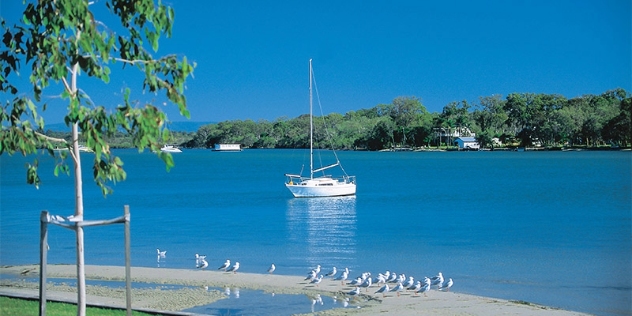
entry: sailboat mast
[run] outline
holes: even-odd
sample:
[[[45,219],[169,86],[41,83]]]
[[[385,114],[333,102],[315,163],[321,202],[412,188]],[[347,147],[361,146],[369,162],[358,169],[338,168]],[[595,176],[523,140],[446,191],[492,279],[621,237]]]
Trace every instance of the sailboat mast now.
[[[312,97],[312,82],[313,78],[312,71],[312,59],[310,59],[309,62],[309,91],[310,113],[310,178],[313,179],[314,172],[313,163],[313,123],[312,106],[313,108],[312,102],[313,104]]]

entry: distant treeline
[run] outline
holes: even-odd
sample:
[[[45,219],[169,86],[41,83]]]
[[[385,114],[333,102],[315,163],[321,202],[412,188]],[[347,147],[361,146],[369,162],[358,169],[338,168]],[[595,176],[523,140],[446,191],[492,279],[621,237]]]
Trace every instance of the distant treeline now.
[[[480,97],[478,103],[472,104],[466,101],[452,102],[445,106],[441,113],[430,113],[417,97],[397,97],[389,104],[381,104],[369,109],[348,112],[343,115],[336,113],[314,117],[314,147],[321,148],[378,150],[396,147],[451,146],[455,135],[468,136],[474,134],[481,147],[491,147],[506,144],[529,147],[535,144],[548,147],[565,146],[584,146],[593,147],[607,145],[626,147],[631,144],[631,96],[623,89],[614,89],[599,95],[587,95],[570,99],[558,94],[510,93],[504,100],[500,95]],[[247,148],[308,148],[309,115],[305,114],[293,119],[282,118],[272,121],[233,120],[202,126],[190,141],[180,144],[185,147],[211,147],[217,143],[238,143]]]
[[[466,101],[451,102],[439,113],[430,113],[417,97],[397,97],[389,104],[380,104],[372,108],[348,112],[344,115],[336,113],[314,117],[314,147],[319,148],[329,148],[353,150],[378,150],[399,147],[425,147],[452,146],[456,136],[474,136],[482,147],[513,146],[531,147],[535,145],[547,147],[582,146],[588,147],[609,146],[629,147],[631,143],[632,131],[631,117],[632,109],[632,99],[629,93],[623,89],[614,89],[599,95],[586,95],[570,99],[557,94],[512,93],[503,98],[499,95],[480,97],[477,104]],[[239,143],[245,148],[309,148],[309,115],[305,114],[293,119],[281,118],[272,121],[235,120],[209,124],[201,127],[195,133],[171,131],[171,139],[164,142],[190,148],[208,148],[217,143]],[[131,138],[121,133],[108,138],[112,147],[132,147]]]

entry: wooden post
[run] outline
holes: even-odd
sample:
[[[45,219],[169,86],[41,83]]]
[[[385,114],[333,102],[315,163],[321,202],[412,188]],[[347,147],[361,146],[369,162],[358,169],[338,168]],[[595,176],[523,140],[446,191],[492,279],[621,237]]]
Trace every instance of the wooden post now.
[[[125,242],[125,266],[126,288],[126,300],[127,316],[132,316],[132,308],[131,285],[131,261],[130,259],[131,255],[130,226],[130,222],[129,205],[124,205],[124,212],[125,220],[124,224]]]
[[[124,211],[125,215],[117,218],[106,220],[94,220],[84,221],[82,215],[78,220],[74,220],[55,215],[51,216],[47,211],[43,211],[41,217],[41,240],[40,245],[41,249],[40,268],[40,316],[45,315],[45,311],[46,295],[45,291],[46,281],[46,257],[48,244],[47,243],[47,225],[50,223],[75,231],[77,235],[77,291],[78,295],[77,304],[77,316],[85,316],[86,297],[85,292],[85,274],[83,250],[83,227],[107,225],[121,223],[125,223],[126,288],[127,310],[128,315],[131,315],[131,273],[130,258],[131,254],[130,247],[129,208],[126,204]]]
[[[41,212],[40,221],[40,266],[39,289],[39,294],[40,298],[39,307],[39,316],[46,316],[46,278],[47,256],[48,245],[47,240],[47,229],[49,213],[45,210]]]

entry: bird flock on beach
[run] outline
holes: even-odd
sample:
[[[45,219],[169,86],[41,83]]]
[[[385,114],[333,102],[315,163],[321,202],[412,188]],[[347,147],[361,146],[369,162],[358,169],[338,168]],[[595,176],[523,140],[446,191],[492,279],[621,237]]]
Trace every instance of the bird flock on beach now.
[[[228,258],[217,270],[222,270],[226,272],[229,272],[236,273],[240,266],[239,262],[235,262],[231,267],[231,262]],[[200,255],[196,253],[195,256],[196,264],[196,268],[203,270],[207,269],[209,264],[206,259],[206,255]]]
[[[402,292],[408,292],[415,296],[422,294],[426,297],[429,291],[434,288],[440,291],[449,292],[454,283],[452,278],[445,279],[441,271],[434,277],[425,277],[416,280],[413,276],[407,276],[403,273],[399,274],[387,270],[383,273],[379,273],[374,278],[370,272],[363,272],[355,278],[349,278],[350,270],[346,268],[340,271],[334,266],[329,272],[322,274],[321,265],[317,265],[314,269],[310,270],[304,280],[309,284],[317,287],[327,278],[337,282],[344,286],[350,286],[352,290],[344,292],[347,296],[356,297],[362,294],[362,288],[367,295],[370,287],[378,288],[373,294],[380,294],[384,298],[387,293],[394,293],[399,297]],[[232,265],[229,258],[216,269],[229,273],[235,274],[240,267],[240,263],[235,261]],[[206,270],[209,265],[205,255],[201,255],[196,253],[195,258],[196,269]],[[166,258],[167,251],[157,249],[157,261]],[[276,267],[274,263],[267,269],[267,273],[272,274],[276,271]],[[320,301],[322,305],[322,299],[314,298],[313,304]]]
[[[406,277],[405,273],[399,274],[388,270],[373,277],[370,272],[363,272],[357,277],[350,280],[349,275],[350,271],[347,267],[338,274],[335,266],[327,274],[321,274],[321,266],[317,264],[316,268],[308,272],[307,276],[304,280],[318,287],[325,277],[329,277],[335,281],[340,281],[342,285],[351,286],[353,289],[345,293],[353,298],[361,294],[364,288],[366,294],[373,285],[378,288],[373,294],[380,294],[386,298],[386,293],[393,292],[399,297],[401,292],[412,292],[414,296],[422,293],[425,297],[433,286],[438,290],[448,292],[454,283],[452,278],[445,279],[441,271],[435,277],[424,277],[423,281],[417,280],[412,276]]]

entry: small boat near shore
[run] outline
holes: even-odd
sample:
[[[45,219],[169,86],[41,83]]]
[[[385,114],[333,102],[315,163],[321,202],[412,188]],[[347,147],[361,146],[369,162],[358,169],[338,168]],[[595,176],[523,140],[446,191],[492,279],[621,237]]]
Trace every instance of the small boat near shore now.
[[[79,145],[78,147],[80,152],[87,152],[91,153],[94,152],[93,150],[88,147],[83,145]],[[68,147],[57,147],[52,150],[56,151],[68,151],[71,149]]]
[[[212,150],[212,151],[225,152],[237,152],[242,151],[241,144],[215,144],[213,149]]]
[[[169,145],[165,145],[160,149],[162,152],[175,153],[180,153],[183,151],[175,146]]]

